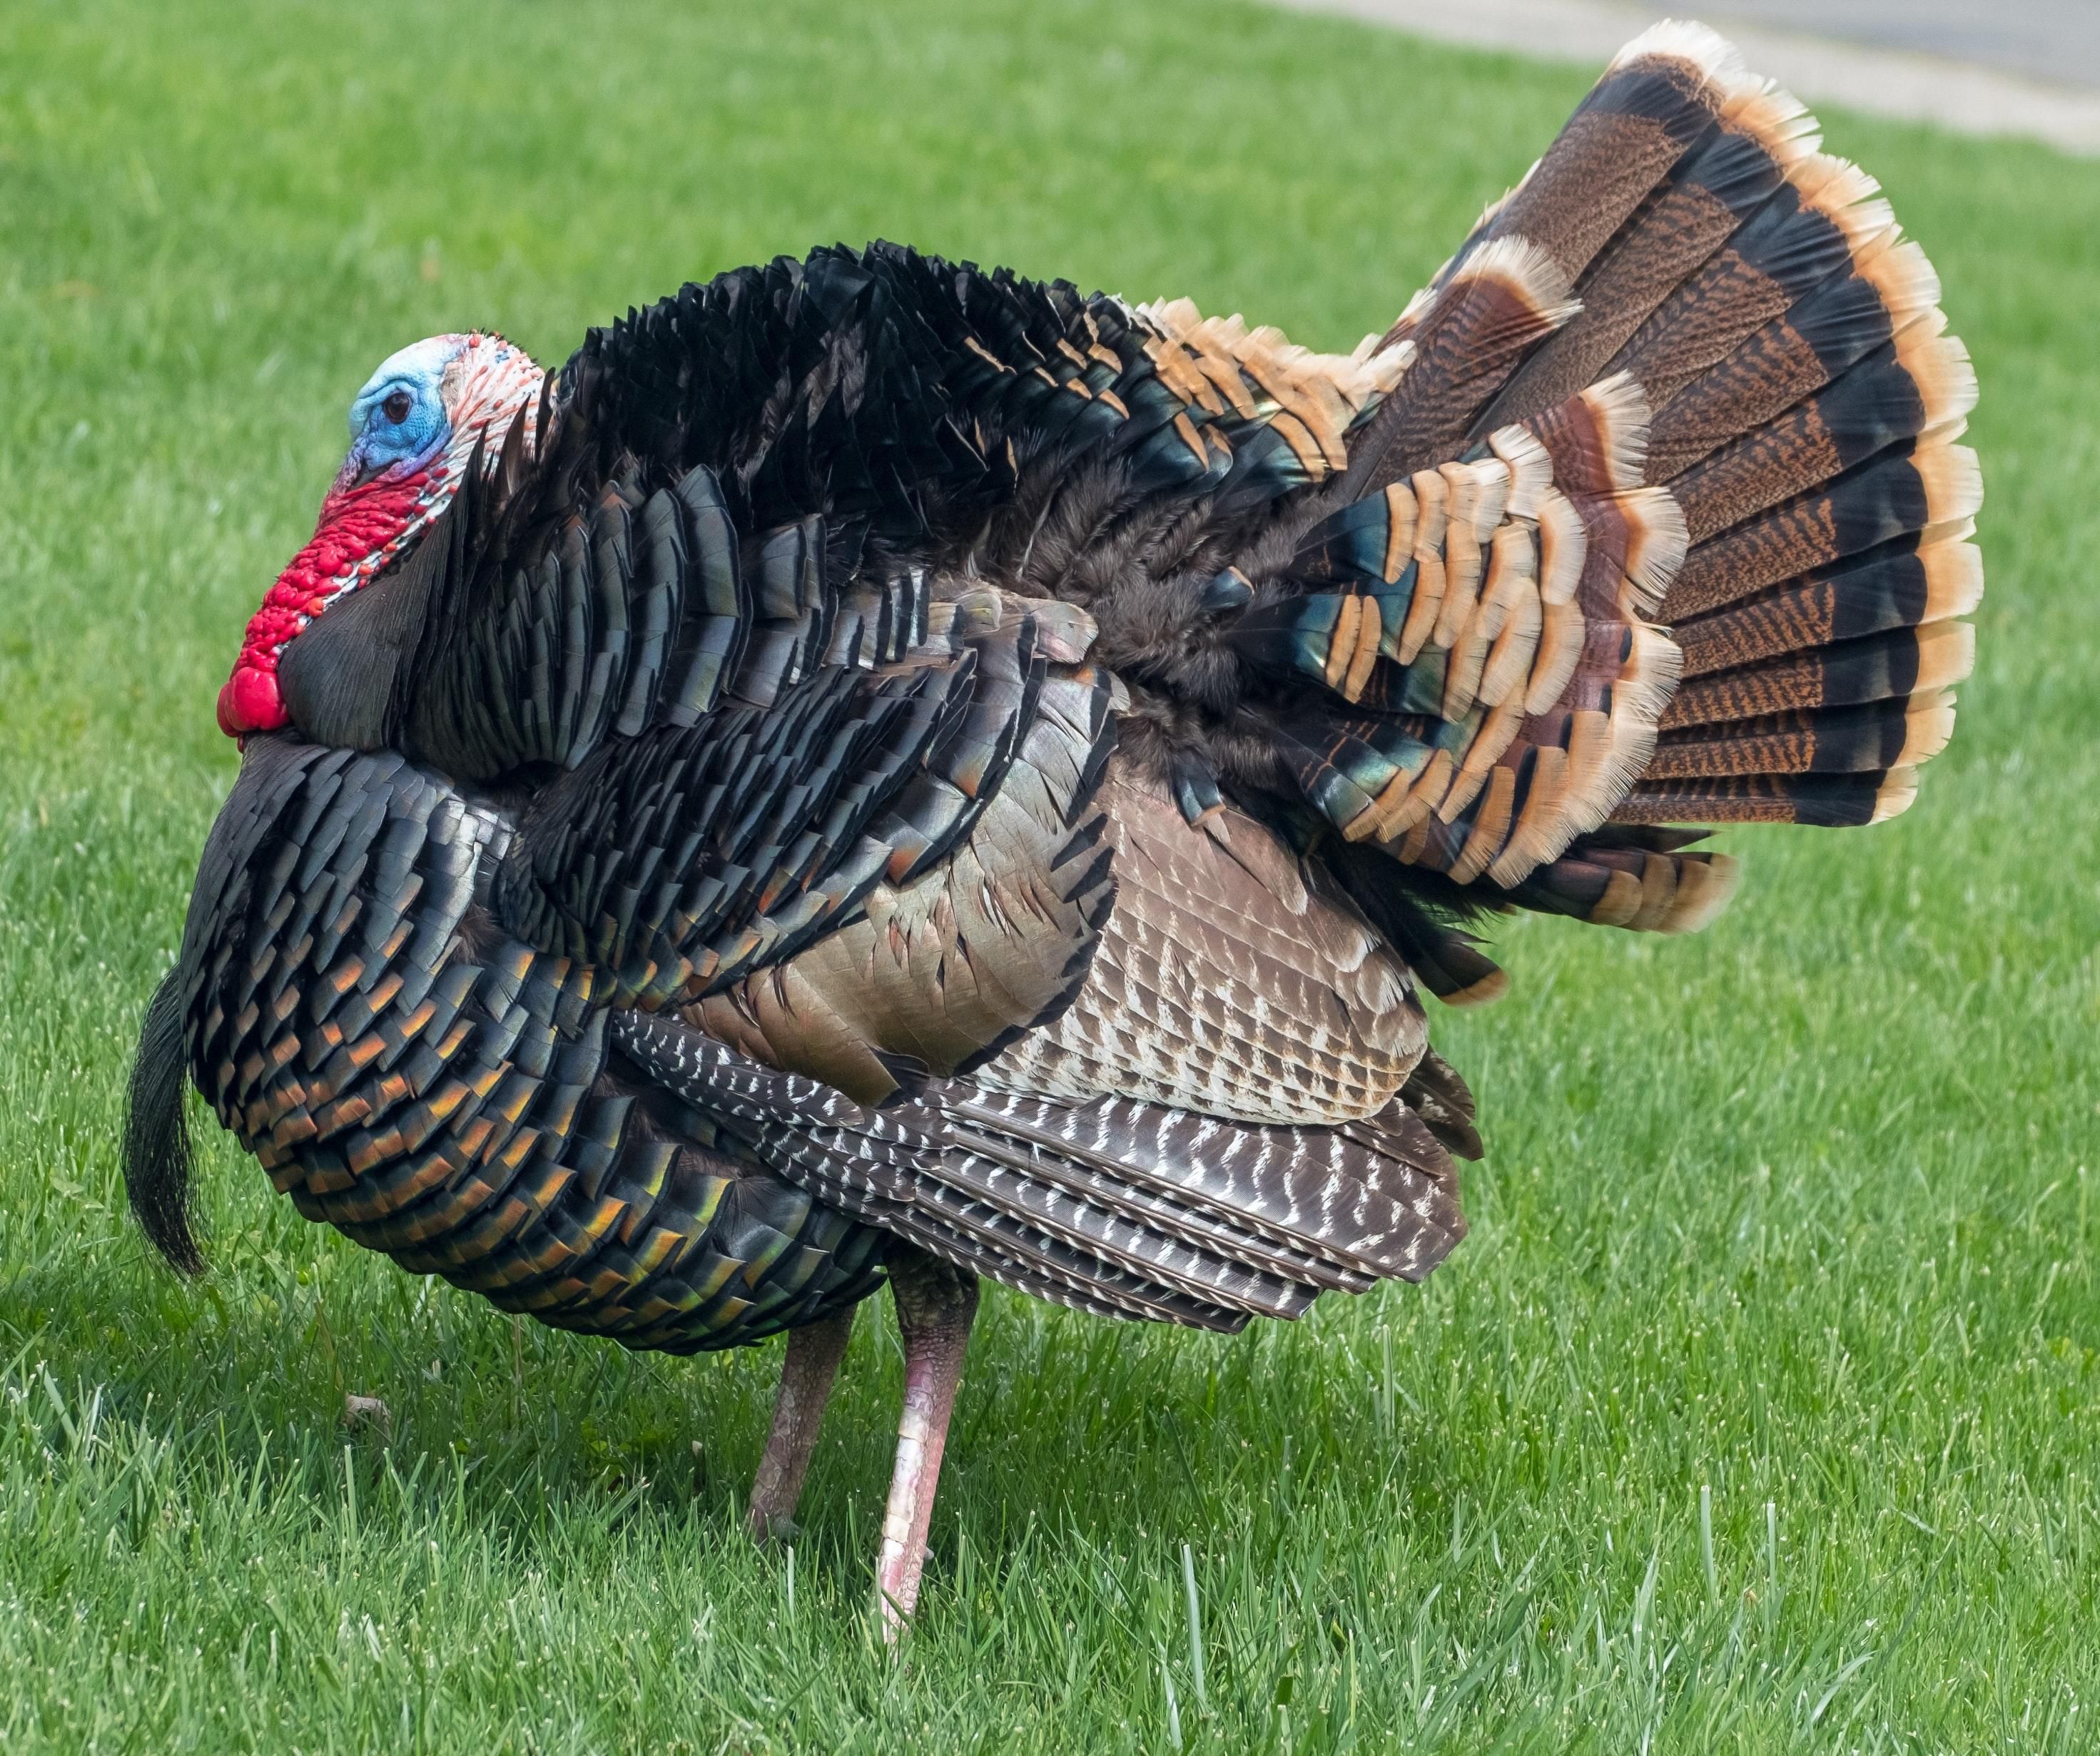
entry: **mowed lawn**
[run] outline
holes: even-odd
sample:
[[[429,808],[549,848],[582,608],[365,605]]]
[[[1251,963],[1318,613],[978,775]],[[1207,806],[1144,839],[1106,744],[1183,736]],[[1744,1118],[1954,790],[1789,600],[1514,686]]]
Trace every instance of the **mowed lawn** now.
[[[342,449],[346,401],[381,356],[427,332],[493,324],[555,363],[593,322],[736,263],[876,235],[1141,296],[1182,293],[1331,349],[1379,327],[1550,138],[1588,76],[1427,47],[1357,26],[1215,3],[618,6],[19,4],[0,24],[0,1749],[142,1750],[1673,1750],[2080,1751],[2100,1747],[2100,165],[1840,117],[1829,141],[1876,170],[1935,261],[1980,371],[1989,589],[1957,739],[1904,820],[1874,832],[1731,834],[1749,869],[1736,907],[1701,938],[1666,942],[1533,920],[1498,934],[1515,985],[1500,1006],[1432,1023],[1480,1095],[1490,1158],[1467,1176],[1472,1235],[1439,1274],[1231,1339],[1089,1322],[1000,1292],[987,1299],[959,1411],[920,1623],[901,1663],[871,1639],[865,1608],[901,1374],[885,1299],[862,1315],[791,1555],[754,1551],[736,1520],[765,1421],[779,1346],[680,1362],[514,1323],[305,1224],[197,1110],[213,1273],[186,1286],[149,1260],[124,1211],[116,1145],[135,1020],[177,943],[196,854],[236,767],[211,708],[249,609],[301,540]],[[343,1427],[346,1394],[384,1398],[391,1437]]]

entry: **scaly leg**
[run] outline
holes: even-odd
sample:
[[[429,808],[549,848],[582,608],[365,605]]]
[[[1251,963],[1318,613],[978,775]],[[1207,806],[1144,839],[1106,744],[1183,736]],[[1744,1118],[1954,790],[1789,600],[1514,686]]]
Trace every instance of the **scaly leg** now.
[[[851,1307],[790,1332],[770,1432],[753,1482],[748,1507],[747,1525],[753,1538],[760,1542],[793,1533],[792,1521],[836,1377],[847,1347],[857,1307]]]
[[[905,1389],[894,1470],[885,1511],[877,1575],[878,1605],[885,1639],[895,1642],[912,1614],[920,1585],[931,1511],[969,1333],[979,1298],[976,1277],[907,1246],[891,1246],[889,1275],[902,1335],[905,1361]]]

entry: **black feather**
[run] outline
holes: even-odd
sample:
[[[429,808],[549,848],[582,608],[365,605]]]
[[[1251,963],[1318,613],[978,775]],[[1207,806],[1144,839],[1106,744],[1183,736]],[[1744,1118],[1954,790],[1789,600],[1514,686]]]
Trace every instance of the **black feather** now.
[[[184,1275],[201,1275],[206,1264],[192,1228],[190,1201],[192,1163],[182,1100],[188,1073],[184,1043],[184,973],[179,962],[159,984],[147,1009],[131,1074],[123,1148],[126,1186],[131,1208],[148,1239],[173,1268]]]

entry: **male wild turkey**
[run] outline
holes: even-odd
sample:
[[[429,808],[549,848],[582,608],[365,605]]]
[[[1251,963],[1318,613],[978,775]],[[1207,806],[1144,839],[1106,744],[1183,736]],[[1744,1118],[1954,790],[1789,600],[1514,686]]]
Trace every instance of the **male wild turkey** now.
[[[1683,824],[1863,824],[1899,813],[1948,734],[1980,589],[1974,456],[1955,443],[1975,387],[1928,266],[1860,170],[1819,152],[1812,121],[1701,28],[1663,24],[1623,51],[1546,154],[1383,335],[1333,357],[1178,302],[1140,307],[879,245],[731,272],[591,334],[553,377],[492,333],[437,337],[388,360],[352,405],[353,444],[311,540],[267,594],[218,704],[243,765],[205,850],[179,958],[147,1013],[126,1151],[131,1200],[155,1244],[194,1271],[180,1099],[185,1074],[305,1216],[547,1324],[679,1353],[791,1334],[774,1422],[748,1505],[761,1535],[792,1511],[855,1304],[888,1278],[905,1342],[906,1402],[877,1573],[888,1626],[910,1615],[978,1275],[1084,1311],[1223,1330],[1434,1268],[1463,1233],[1452,1154],[1478,1155],[1467,1087],[1428,1048],[1418,988],[1462,1004],[1503,986],[1465,924],[1514,907],[1638,930],[1689,930],[1722,907],[1732,869]]]

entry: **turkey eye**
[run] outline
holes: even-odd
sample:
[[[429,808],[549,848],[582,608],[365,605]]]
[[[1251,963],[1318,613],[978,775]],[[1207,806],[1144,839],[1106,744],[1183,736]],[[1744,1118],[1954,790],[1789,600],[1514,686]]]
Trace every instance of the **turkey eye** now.
[[[397,426],[405,422],[413,405],[412,397],[405,390],[396,390],[386,396],[381,405],[382,409],[389,421]]]

